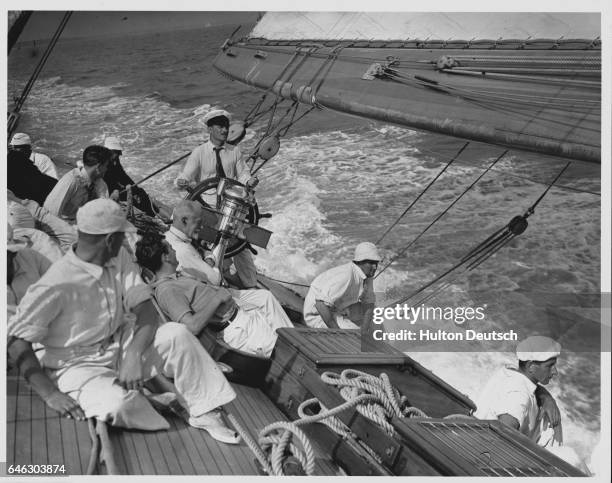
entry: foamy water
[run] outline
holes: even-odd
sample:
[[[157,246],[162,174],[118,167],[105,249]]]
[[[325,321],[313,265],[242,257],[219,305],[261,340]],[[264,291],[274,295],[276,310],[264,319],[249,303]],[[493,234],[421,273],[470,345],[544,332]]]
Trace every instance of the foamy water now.
[[[336,130],[323,112],[308,115],[317,129],[284,138],[278,155],[260,171],[259,210],[274,215],[261,224],[274,233],[266,250],[260,250],[255,264],[266,274],[288,281],[307,283],[324,269],[349,260],[355,243],[365,240],[375,241],[433,178],[464,142],[375,123],[362,123]],[[124,148],[123,165],[136,181],[186,153],[205,140],[200,117],[213,106],[225,107],[222,90],[212,96],[222,102],[171,104],[156,90],[137,93],[136,83],[126,81],[84,86],[53,77],[39,80],[26,105],[21,130],[31,133],[37,147],[54,158],[62,172],[72,167],[86,145],[100,142],[108,135],[120,135]],[[464,279],[458,280],[449,291],[439,295],[440,302],[470,297],[470,292],[486,293],[493,299],[511,293],[513,306],[505,305],[487,323],[497,327],[534,327],[535,302],[529,298],[530,289],[552,292],[599,292],[599,196],[553,188],[530,218],[528,231]],[[540,196],[545,186],[508,175],[519,174],[549,182],[565,162],[536,159],[515,154],[497,165],[498,171],[491,172],[384,274],[376,279],[375,287],[389,303],[416,289],[447,269],[471,248],[526,209]],[[586,459],[599,434],[599,354],[581,354],[559,359],[559,376],[549,387],[562,409],[566,443]],[[473,145],[468,148],[462,157],[414,207],[406,218],[380,244],[382,253],[388,260],[416,237],[440,213],[503,151],[499,148]],[[422,353],[410,355],[474,400],[491,372],[514,359],[511,353]],[[177,165],[144,183],[145,190],[171,205],[183,196],[171,186],[181,167]],[[585,174],[575,173],[564,178],[564,184],[594,191],[599,183],[596,170]],[[255,124],[241,146],[247,153],[263,130],[263,121]]]

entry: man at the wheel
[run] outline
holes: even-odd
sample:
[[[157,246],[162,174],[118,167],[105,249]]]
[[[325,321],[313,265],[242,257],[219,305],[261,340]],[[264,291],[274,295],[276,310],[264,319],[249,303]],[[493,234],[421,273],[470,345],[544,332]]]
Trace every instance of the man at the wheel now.
[[[239,181],[251,189],[258,184],[258,178],[252,175],[246,163],[241,159],[242,155],[239,148],[226,143],[229,130],[230,116],[228,112],[223,110],[213,110],[205,115],[204,120],[209,132],[209,140],[195,149],[188,158],[181,172],[175,181],[175,186],[181,189],[192,188],[197,184],[207,179],[215,177],[233,179]],[[251,254],[246,249],[234,257],[234,265],[244,289],[255,287],[257,282],[255,269]],[[212,206],[216,206],[216,191],[212,190],[201,195],[202,200]]]

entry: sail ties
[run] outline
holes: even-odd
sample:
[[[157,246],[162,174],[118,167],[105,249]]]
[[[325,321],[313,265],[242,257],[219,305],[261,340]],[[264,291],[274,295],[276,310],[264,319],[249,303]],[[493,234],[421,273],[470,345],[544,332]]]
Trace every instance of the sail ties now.
[[[454,200],[450,204],[446,209],[441,212],[438,216],[407,245],[400,250],[377,274],[375,278],[381,275],[386,270],[399,258],[405,254],[408,249],[412,246],[440,219],[470,190],[503,158],[508,153],[508,149],[499,156]],[[456,158],[465,147],[464,145],[454,158]]]
[[[411,301],[411,305],[416,306],[423,304],[451,285],[458,277],[476,268],[527,229],[528,225],[527,219],[534,213],[535,209],[556,182],[571,164],[568,162],[540,196],[526,211],[523,215],[518,215],[512,218],[509,223],[473,248],[456,264],[442,274],[412,293],[386,306],[390,307]],[[419,299],[417,297],[431,287],[435,287],[432,292]]]

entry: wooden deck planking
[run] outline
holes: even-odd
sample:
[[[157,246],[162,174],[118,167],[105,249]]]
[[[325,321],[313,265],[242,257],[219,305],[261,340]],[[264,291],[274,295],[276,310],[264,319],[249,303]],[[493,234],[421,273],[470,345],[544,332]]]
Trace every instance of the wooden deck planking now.
[[[82,462],[84,458],[81,453],[85,452],[85,448],[81,449],[75,426],[74,421],[58,417],[58,432],[62,442],[63,458],[67,475],[81,474],[85,474],[87,467],[87,461],[84,465]],[[88,454],[86,457],[88,461]]]
[[[31,464],[45,464],[49,463],[48,458],[47,443],[47,439],[45,419],[46,414],[45,409],[46,404],[38,396],[32,392],[30,392],[30,401],[32,413],[31,433],[32,449]]]
[[[140,431],[135,430],[133,431],[122,431],[130,436],[133,442],[136,456],[143,474],[156,474],[156,467],[152,460],[147,442],[151,437],[156,440],[155,434],[151,433],[147,434]]]
[[[196,475],[209,474],[208,470],[194,442],[192,437],[184,424],[180,428],[176,423],[181,421],[177,418],[169,418],[168,420],[171,426],[170,431],[175,431],[179,434],[192,468],[193,468],[193,473],[183,472],[186,474],[192,474]]]
[[[16,421],[15,432],[15,464],[32,464],[32,450],[31,429],[32,425],[31,400],[31,394],[27,387],[26,381],[19,377],[18,382],[18,388],[16,392],[16,401],[17,411],[15,421]]]
[[[62,434],[59,421],[60,417],[59,413],[48,407],[47,408],[45,403],[45,416],[47,455],[47,464],[63,464],[65,461],[63,453],[63,443]],[[82,473],[87,470],[86,466],[80,473]],[[79,466],[79,470],[81,470],[80,465]]]
[[[87,470],[92,443],[89,434],[87,423],[63,418],[56,412],[48,407],[32,389],[26,381],[13,369],[7,375],[7,462],[15,464],[63,464],[65,469],[64,475],[77,474],[84,474]]]
[[[194,471],[190,456],[186,450],[181,437],[177,432],[170,430],[168,431],[161,431],[156,433],[160,445],[165,451],[161,454],[165,459],[169,474],[176,475],[194,474]]]
[[[239,445],[229,445],[217,442],[205,431],[190,427],[186,422],[177,416],[166,415],[171,427],[168,431],[149,432],[111,428],[110,433],[115,455],[122,455],[116,459],[124,472],[130,474],[215,475],[259,475],[254,455],[244,442]],[[270,423],[286,419],[261,390],[234,384],[237,395],[236,400],[226,406],[226,412],[232,414],[256,441],[259,430]],[[335,474],[334,467],[328,462],[317,459],[317,474]]]
[[[212,473],[225,475],[230,474],[235,474],[232,470],[232,465],[226,458],[226,454],[222,451],[221,446],[228,446],[215,440],[205,431],[194,428],[189,428],[188,430],[194,437],[197,447],[202,449],[204,460],[207,460],[206,455],[218,467],[218,473]]]
[[[17,411],[16,396],[18,389],[18,384],[15,377],[9,375],[7,378],[7,405],[6,412],[7,418],[6,441],[7,453],[6,451],[7,462],[15,461],[15,446],[16,424]]]
[[[117,464],[120,465],[123,461],[122,471],[128,474],[143,474],[131,434],[125,433],[125,438],[118,438],[113,441],[116,447],[114,453],[117,460]],[[109,428],[109,434],[112,440],[113,436],[112,428]],[[120,458],[117,458],[117,454],[119,454]]]
[[[171,455],[172,449],[162,444],[159,439],[159,433],[156,431],[152,433],[143,431],[138,433],[138,439],[134,438],[134,441],[145,441],[145,446],[142,450],[143,457],[148,453],[155,468],[155,472],[152,474],[161,475],[171,475],[170,469],[166,458],[171,458]]]

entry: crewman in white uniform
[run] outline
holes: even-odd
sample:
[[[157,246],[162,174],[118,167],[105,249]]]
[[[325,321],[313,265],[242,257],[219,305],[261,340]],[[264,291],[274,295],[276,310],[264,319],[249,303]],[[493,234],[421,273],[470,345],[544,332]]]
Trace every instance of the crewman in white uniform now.
[[[242,158],[241,148],[226,143],[229,131],[230,115],[226,110],[212,110],[205,115],[203,120],[207,127],[210,139],[193,150],[175,181],[175,186],[182,189],[192,188],[204,180],[215,177],[236,180],[250,188],[254,188],[259,182],[257,176],[251,176],[250,169]],[[243,288],[254,288],[257,284],[257,273],[252,257],[248,250],[243,250],[232,259]],[[216,191],[201,194],[202,199],[211,206],[216,207]]]
[[[516,352],[518,360],[518,367],[504,367],[495,372],[483,389],[477,400],[477,410],[474,415],[480,419],[496,419],[508,426],[516,429],[537,443],[542,433],[542,418],[546,417],[550,426],[556,433],[554,439],[561,443],[561,416],[555,400],[543,386],[548,384],[558,373],[556,367],[557,359],[561,351],[561,344],[548,337],[536,335],[526,338],[517,345]]]
[[[373,289],[373,278],[381,258],[375,245],[370,242],[363,242],[356,246],[353,261],[330,269],[318,275],[312,282],[305,299],[303,310],[305,322],[309,326],[315,328],[325,328],[358,329],[359,327],[349,316],[361,320],[367,304],[372,304],[376,301]]]

